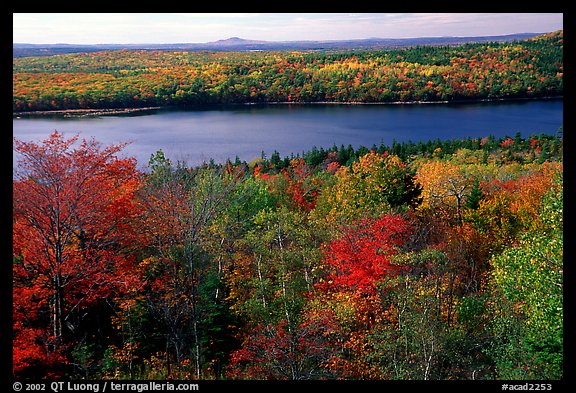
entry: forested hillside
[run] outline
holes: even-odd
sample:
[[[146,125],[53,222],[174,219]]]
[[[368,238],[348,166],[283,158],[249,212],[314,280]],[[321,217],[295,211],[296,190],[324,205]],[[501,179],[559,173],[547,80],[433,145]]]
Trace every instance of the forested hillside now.
[[[60,110],[66,109],[147,107],[151,106],[273,102],[383,102],[438,101],[554,96],[563,94],[563,32],[559,31],[520,41],[465,44],[460,46],[419,46],[394,50],[318,51],[197,52],[146,50],[120,50],[13,59],[13,111]]]
[[[55,132],[42,143],[15,141],[15,149],[21,156],[13,186],[13,290],[14,300],[13,373],[19,378],[56,377],[106,379],[476,379],[558,379],[563,377],[563,154],[562,134],[426,142],[356,149],[344,146],[310,151],[300,157],[282,158],[276,153],[250,165],[240,162],[192,167],[172,162],[160,150],[150,158],[148,173],[138,172],[135,159],[119,157],[123,145],[103,146],[94,140],[82,142]],[[136,70],[107,74],[116,82],[162,75],[162,67],[152,74]],[[285,73],[297,74],[287,66],[304,55],[277,61]],[[92,55],[60,58],[86,62],[86,67],[94,66]],[[558,36],[521,45],[556,45]],[[432,54],[428,49],[393,53],[397,56]],[[336,69],[361,61],[347,59],[329,64]],[[55,78],[78,77],[77,72],[48,74]],[[220,75],[234,63],[204,63],[209,68],[224,65]],[[497,53],[507,53],[522,46],[505,45]],[[105,53],[111,58],[131,59],[124,53]],[[167,56],[173,63],[175,54],[142,53],[146,56]],[[102,74],[82,73],[83,78],[92,75],[95,86]],[[99,62],[99,68],[120,64]]]

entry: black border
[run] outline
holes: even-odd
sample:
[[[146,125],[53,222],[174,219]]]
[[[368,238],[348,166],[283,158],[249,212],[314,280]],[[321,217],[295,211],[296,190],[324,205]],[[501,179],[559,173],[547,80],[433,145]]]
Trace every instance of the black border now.
[[[108,10],[115,12],[180,12],[184,11],[199,12],[294,12],[294,6],[306,12],[326,12],[335,6],[343,8],[332,12],[404,12],[408,11],[419,12],[556,12],[564,14],[564,81],[565,85],[564,102],[568,109],[564,116],[564,143],[565,149],[564,166],[565,188],[566,194],[564,208],[564,220],[568,230],[574,221],[573,191],[572,180],[576,169],[572,154],[573,133],[576,129],[574,107],[574,83],[576,79],[570,52],[574,50],[573,28],[576,20],[571,18],[567,1],[550,3],[533,2],[489,4],[481,3],[475,4],[440,2],[407,5],[404,1],[392,5],[375,1],[358,3],[309,2],[303,7],[285,2],[268,2],[264,3],[250,2],[240,2],[201,5],[193,4],[188,11],[182,3],[160,4],[162,10],[151,8],[142,10],[143,2],[136,5],[99,2],[90,10],[75,9],[74,4],[52,3],[33,4],[25,3],[11,4],[13,9],[6,16],[5,26],[12,25],[12,12],[104,12]],[[269,392],[278,388],[296,390],[315,390],[346,389],[368,391],[388,389],[392,391],[426,389],[461,392],[477,388],[483,391],[504,391],[502,385],[551,384],[552,392],[563,391],[576,386],[574,357],[573,350],[575,341],[574,304],[575,295],[573,288],[574,261],[571,257],[571,247],[565,247],[565,280],[570,284],[564,288],[564,377],[561,381],[365,381],[181,381],[178,383],[198,383],[199,391],[244,390]],[[12,174],[11,169],[5,168],[2,178],[5,183],[0,194],[2,204],[6,209],[6,213],[1,215],[0,228],[4,229],[2,235],[2,267],[1,276],[6,282],[1,288],[2,321],[0,329],[0,339],[2,344],[0,384],[8,392],[12,392],[16,380],[12,374],[12,271],[11,263],[12,233]],[[6,139],[2,145],[7,149],[12,143],[12,133],[4,132],[1,137]],[[47,392],[52,381],[18,381],[22,383],[43,383]],[[7,65],[4,87],[12,84]],[[6,65],[11,52],[7,41],[5,51]],[[6,109],[11,108],[11,98],[6,90]],[[101,393],[104,381],[84,381],[86,383],[98,383]],[[125,383],[144,383],[147,381],[114,381]],[[471,10],[462,10],[462,6],[475,8]],[[13,36],[7,32],[4,37]],[[13,156],[11,150],[7,157]]]

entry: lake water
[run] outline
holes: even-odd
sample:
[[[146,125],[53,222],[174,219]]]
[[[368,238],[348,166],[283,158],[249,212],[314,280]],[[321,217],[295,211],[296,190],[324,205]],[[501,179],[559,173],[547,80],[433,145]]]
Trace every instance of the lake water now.
[[[13,119],[13,134],[17,139],[42,141],[55,129],[69,136],[79,133],[82,139],[93,137],[104,144],[123,142],[131,142],[124,150],[124,155],[136,157],[140,168],[145,168],[151,155],[160,149],[174,162],[180,160],[194,166],[210,159],[220,162],[238,157],[242,160],[249,161],[261,156],[262,150],[269,157],[275,149],[283,157],[309,150],[314,146],[328,148],[334,145],[370,146],[382,143],[389,145],[394,141],[426,141],[431,139],[474,138],[492,135],[496,137],[513,136],[519,131],[524,137],[534,134],[556,132],[563,123],[563,99],[537,100],[444,104],[357,105],[335,104],[277,105],[243,105],[193,110],[156,110],[135,115],[121,115],[77,118],[47,117]]]

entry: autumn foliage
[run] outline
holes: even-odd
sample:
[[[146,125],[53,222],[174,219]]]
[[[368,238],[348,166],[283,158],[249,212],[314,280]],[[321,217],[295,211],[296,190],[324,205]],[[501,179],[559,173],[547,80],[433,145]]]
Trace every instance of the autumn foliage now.
[[[396,275],[402,268],[393,264],[392,259],[403,244],[410,230],[410,225],[408,221],[400,216],[388,214],[372,222],[365,219],[348,228],[343,228],[341,237],[333,240],[326,245],[326,255],[324,262],[329,273],[319,287],[326,291],[345,291],[349,290],[372,294],[378,290],[378,285],[387,276]]]
[[[126,290],[125,281],[129,279],[134,256],[128,253],[137,237],[131,220],[138,211],[134,198],[140,179],[133,159],[119,159],[115,156],[122,146],[101,147],[96,141],[83,141],[76,147],[77,137],[65,140],[61,134],[55,132],[42,144],[16,141],[15,150],[23,156],[19,169],[23,171],[13,187],[13,246],[16,257],[14,267],[15,313],[23,318],[15,318],[15,333],[16,339],[14,368],[16,372],[31,366],[49,368],[55,359],[61,360],[78,333],[77,329],[84,324],[83,315],[87,309]],[[42,350],[31,351],[35,347]]]
[[[555,134],[402,142],[388,146],[315,148],[298,156],[281,159],[278,152],[251,162],[206,163],[195,167],[173,162],[160,150],[153,154],[145,171],[138,170],[135,159],[123,157],[124,144],[106,146],[55,131],[40,143],[14,139],[13,215],[13,373],[16,378],[153,379],[250,379],[283,380],[324,379],[563,379],[563,138],[561,129]],[[258,101],[395,101],[534,96],[562,91],[562,31],[522,42],[350,53],[189,53],[117,51],[14,60],[14,110]]]
[[[562,140],[546,135],[444,143],[439,147],[424,145],[381,147],[382,151],[341,149],[312,151],[300,158],[264,160],[252,168],[242,162],[194,167],[175,165],[160,151],[152,156],[147,172],[139,172],[133,159],[119,157],[123,145],[101,146],[97,141],[67,137],[56,131],[41,143],[13,141],[19,161],[13,184],[13,373],[19,377],[177,378],[275,379],[412,379],[561,377],[562,342],[560,302],[562,294]],[[527,282],[540,282],[537,296],[526,292],[509,274]],[[389,151],[418,148],[423,149],[403,159]]]
[[[468,44],[460,46],[428,46],[382,50],[335,52],[316,51],[300,52],[271,51],[253,52],[200,52],[145,50],[118,50],[44,57],[25,57],[13,59],[13,111],[97,108],[101,109],[175,105],[220,104],[254,102],[374,102],[434,101],[554,96],[563,94],[563,30],[521,41]]]

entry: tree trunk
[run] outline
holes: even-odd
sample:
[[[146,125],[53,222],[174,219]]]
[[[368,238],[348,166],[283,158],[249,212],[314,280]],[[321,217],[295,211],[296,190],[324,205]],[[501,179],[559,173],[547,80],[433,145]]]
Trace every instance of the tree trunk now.
[[[62,284],[62,279],[61,274],[57,273],[54,280],[54,290],[52,318],[53,330],[53,335],[57,342],[61,342],[63,337],[64,315],[64,292]]]

